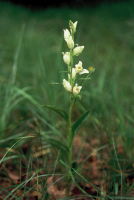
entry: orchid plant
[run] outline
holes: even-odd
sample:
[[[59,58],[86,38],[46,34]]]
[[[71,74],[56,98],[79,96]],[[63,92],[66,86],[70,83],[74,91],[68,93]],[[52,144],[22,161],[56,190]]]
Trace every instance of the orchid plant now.
[[[70,19],[69,24],[70,30],[66,29],[62,31],[64,31],[64,38],[68,48],[69,48],[69,51],[65,53],[63,52],[62,51],[63,57],[63,59],[67,66],[67,71],[68,75],[66,79],[63,79],[63,83],[62,84],[64,88],[70,95],[70,105],[68,114],[65,110],[55,107],[48,105],[43,105],[46,107],[54,111],[60,115],[66,122],[68,127],[68,131],[66,143],[63,143],[65,142],[50,138],[46,138],[47,141],[53,146],[59,150],[60,150],[61,160],[60,159],[61,162],[65,167],[67,175],[66,182],[67,180],[66,191],[66,196],[70,195],[69,194],[69,190],[72,180],[72,172],[74,167],[74,163],[72,157],[72,153],[73,142],[79,127],[83,122],[91,111],[90,109],[83,114],[72,124],[72,112],[73,106],[77,98],[81,100],[81,96],[79,93],[81,92],[82,86],[85,80],[90,79],[88,76],[92,73],[95,69],[91,67],[89,70],[85,69],[83,69],[83,65],[81,61],[78,62],[78,64],[75,64],[75,68],[73,62],[75,56],[79,56],[82,52],[84,48],[84,46],[80,46],[77,44],[75,48],[74,38],[75,32],[76,34],[77,20],[74,24]],[[80,82],[78,85],[78,81]]]

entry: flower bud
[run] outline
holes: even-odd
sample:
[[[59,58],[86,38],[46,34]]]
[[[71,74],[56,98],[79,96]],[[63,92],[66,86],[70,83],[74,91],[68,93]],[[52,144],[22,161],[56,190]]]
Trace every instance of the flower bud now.
[[[71,32],[75,33],[76,31],[76,29],[78,21],[77,20],[74,24],[70,19],[69,24]]]
[[[90,74],[94,72],[95,70],[96,69],[92,66],[89,66],[88,69]]]
[[[68,29],[63,30],[64,32],[64,39],[67,40],[69,39],[70,35],[70,33]]]
[[[71,85],[67,80],[63,79],[63,85],[65,89],[69,92],[73,91],[72,90],[72,86]]]
[[[81,89],[82,89],[82,86],[78,86],[78,84],[76,84],[73,88],[73,93],[74,95],[78,95],[79,94]]]
[[[67,44],[69,49],[73,49],[74,47],[74,42],[71,35],[67,41],[66,39]]]
[[[65,52],[62,52],[63,54],[63,59],[66,64],[69,64],[70,62],[70,53],[68,52],[64,53]]]
[[[79,46],[73,49],[73,55],[76,56],[77,56],[83,51],[84,47],[85,46]]]

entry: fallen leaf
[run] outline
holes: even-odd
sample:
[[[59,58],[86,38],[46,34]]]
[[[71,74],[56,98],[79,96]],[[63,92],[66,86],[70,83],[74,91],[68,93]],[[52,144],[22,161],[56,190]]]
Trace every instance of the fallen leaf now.
[[[20,178],[20,176],[9,172],[8,175],[12,180],[18,181]]]

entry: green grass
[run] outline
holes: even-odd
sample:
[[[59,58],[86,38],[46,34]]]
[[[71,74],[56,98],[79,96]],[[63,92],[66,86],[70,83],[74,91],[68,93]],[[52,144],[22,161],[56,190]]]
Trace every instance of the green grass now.
[[[47,136],[54,137],[58,137],[63,141],[66,134],[66,127],[63,121],[52,112],[40,106],[46,104],[68,109],[68,95],[62,86],[49,84],[53,82],[62,83],[63,78],[67,78],[67,74],[58,72],[65,70],[66,66],[63,61],[61,52],[65,52],[67,49],[63,37],[63,29],[67,29],[69,20],[78,21],[78,25],[75,43],[86,46],[83,53],[75,59],[75,63],[82,59],[84,68],[91,66],[95,67],[96,71],[91,76],[91,80],[85,83],[81,92],[82,96],[82,100],[75,103],[73,120],[86,110],[93,108],[92,114],[79,134],[83,133],[84,140],[89,143],[94,138],[100,139],[100,147],[107,145],[106,150],[108,155],[107,164],[112,167],[104,171],[108,181],[111,180],[107,189],[107,195],[116,197],[116,190],[123,200],[125,196],[129,199],[128,197],[132,188],[126,184],[126,178],[117,172],[117,170],[124,172],[128,171],[127,176],[133,176],[133,159],[134,153],[133,149],[134,107],[133,99],[134,95],[134,85],[133,81],[134,67],[134,42],[133,38],[134,32],[134,1],[114,3],[109,6],[108,4],[103,4],[99,7],[93,9],[89,8],[75,9],[64,8],[54,9],[48,9],[38,12],[33,12],[23,8],[0,2],[0,108],[1,112],[0,121],[0,126],[1,148],[10,147],[22,136],[28,135],[32,129],[32,134],[37,136],[33,138],[30,146],[34,146],[37,140],[42,143],[43,148],[47,148],[47,144],[43,138]],[[17,149],[22,147],[31,140],[27,138],[16,144],[12,149]],[[103,149],[98,154],[101,159],[105,161]],[[123,154],[118,153],[118,147],[119,143],[123,149]],[[53,154],[48,156],[48,160],[54,157]],[[34,124],[34,128],[31,128],[30,124]],[[53,165],[58,162],[54,160]],[[121,197],[121,187],[123,192]],[[90,182],[90,178],[86,180]],[[28,170],[30,169],[27,163]],[[54,175],[57,172],[53,171]],[[88,156],[90,154],[84,153]],[[114,172],[112,168],[116,169]]]

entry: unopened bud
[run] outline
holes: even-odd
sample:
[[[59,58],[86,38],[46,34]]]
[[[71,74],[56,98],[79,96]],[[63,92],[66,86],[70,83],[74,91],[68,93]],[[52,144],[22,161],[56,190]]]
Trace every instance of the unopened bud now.
[[[72,38],[72,37],[71,35],[67,41],[66,39],[67,43],[69,49],[73,49],[74,47],[74,42]]]
[[[66,64],[69,64],[70,62],[70,53],[68,52],[64,53],[65,52],[62,52],[63,54],[63,59]]]
[[[64,32],[64,39],[67,40],[69,39],[70,35],[70,33],[68,29],[63,30]]]
[[[72,87],[70,83],[65,79],[63,79],[63,85],[65,89],[69,92],[73,91],[72,90]]]
[[[83,51],[84,47],[85,46],[79,46],[73,49],[73,55],[76,56],[77,56]]]
[[[76,31],[76,29],[78,21],[77,20],[74,24],[70,19],[69,24],[71,32],[75,33]]]

